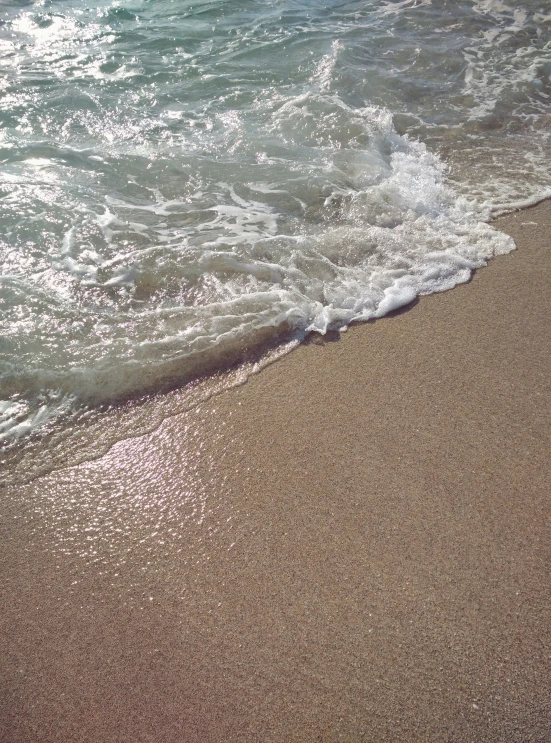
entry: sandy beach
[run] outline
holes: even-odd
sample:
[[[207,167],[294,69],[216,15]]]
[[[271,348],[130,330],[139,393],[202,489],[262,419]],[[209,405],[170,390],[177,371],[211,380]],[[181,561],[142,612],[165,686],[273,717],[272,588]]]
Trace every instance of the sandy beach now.
[[[522,743],[551,741],[550,441],[551,385],[551,201],[500,219],[497,225],[516,239],[518,250],[477,272],[471,282],[446,293],[425,297],[405,312],[351,329],[339,338],[309,342],[235,388],[186,413],[169,417],[151,434],[123,440],[98,459],[53,472],[25,485],[3,487],[1,503],[1,739],[2,743],[335,743],[384,742]]]

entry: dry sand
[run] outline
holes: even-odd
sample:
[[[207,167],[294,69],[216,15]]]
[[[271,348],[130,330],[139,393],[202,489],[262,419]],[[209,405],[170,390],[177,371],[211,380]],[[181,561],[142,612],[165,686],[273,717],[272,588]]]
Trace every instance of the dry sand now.
[[[414,308],[393,317],[351,329],[338,342],[310,343],[269,367],[244,386],[216,397],[192,412],[167,419],[155,433],[121,442],[100,459],[42,477],[25,486],[3,488],[1,506],[1,741],[12,743],[141,743],[291,743],[473,741],[479,743],[551,741],[550,545],[551,207],[549,202],[499,221],[517,239],[519,250],[478,272],[471,283],[447,293],[423,298]]]

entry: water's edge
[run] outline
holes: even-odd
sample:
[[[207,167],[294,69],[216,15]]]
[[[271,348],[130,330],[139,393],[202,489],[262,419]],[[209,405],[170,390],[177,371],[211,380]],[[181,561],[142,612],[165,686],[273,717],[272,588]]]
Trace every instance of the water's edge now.
[[[282,339],[279,345],[271,345],[269,349],[256,348],[247,358],[226,368],[188,382],[182,386],[156,395],[128,401],[99,410],[86,411],[76,422],[73,417],[57,424],[54,430],[44,435],[38,434],[23,443],[16,449],[4,449],[3,457],[0,461],[4,475],[0,488],[25,484],[56,470],[61,470],[101,458],[117,443],[153,433],[168,419],[192,410],[214,397],[246,384],[251,377],[290,353],[300,345],[339,341],[339,331],[325,336],[313,331],[302,338]],[[350,324],[350,328],[384,320],[391,322],[394,315],[411,311],[421,299],[415,298],[412,302],[389,313],[383,317]],[[512,210],[492,221],[492,225],[499,225],[501,220],[519,212],[528,212],[550,198],[537,200],[521,209]],[[479,269],[475,269],[466,284],[473,279]],[[494,263],[493,258],[484,268]]]

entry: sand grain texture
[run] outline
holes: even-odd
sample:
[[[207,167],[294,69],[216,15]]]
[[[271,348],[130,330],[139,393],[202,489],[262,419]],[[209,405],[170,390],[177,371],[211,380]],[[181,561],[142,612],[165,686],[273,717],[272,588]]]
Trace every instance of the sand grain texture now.
[[[96,461],[53,473],[5,493],[2,501],[1,740],[5,743],[139,742],[170,743],[327,743],[443,741],[489,743],[551,741],[549,541],[551,364],[551,207],[549,202],[499,221],[515,237],[520,249],[478,272],[471,283],[444,294],[422,298],[415,307],[397,316],[350,329],[338,342],[310,343],[264,370],[244,386],[213,399],[192,412],[167,419],[155,433],[122,442]]]

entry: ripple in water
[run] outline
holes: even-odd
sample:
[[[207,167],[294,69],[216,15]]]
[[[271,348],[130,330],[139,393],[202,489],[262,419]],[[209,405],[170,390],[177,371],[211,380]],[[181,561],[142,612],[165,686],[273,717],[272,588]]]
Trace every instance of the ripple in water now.
[[[486,224],[492,215],[551,194],[549,104],[551,15],[541,2],[526,2],[521,10],[502,2],[332,2],[323,4],[288,2],[123,2],[113,4],[52,1],[4,4],[0,16],[1,273],[0,278],[0,437],[9,446],[36,431],[55,431],[60,416],[89,414],[103,406],[173,388],[199,376],[254,356],[253,368],[261,349],[383,315],[423,294],[451,288],[493,256],[512,249],[511,240]]]

